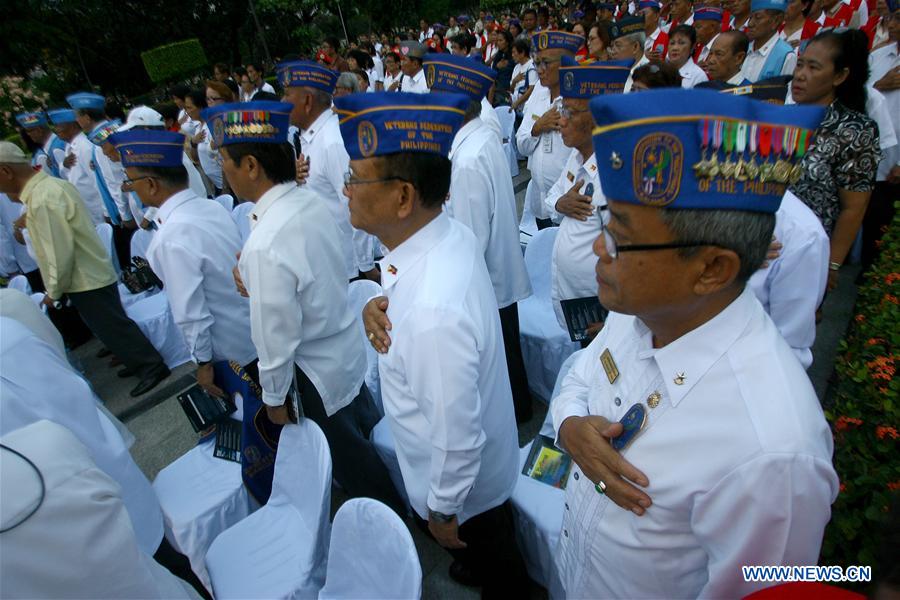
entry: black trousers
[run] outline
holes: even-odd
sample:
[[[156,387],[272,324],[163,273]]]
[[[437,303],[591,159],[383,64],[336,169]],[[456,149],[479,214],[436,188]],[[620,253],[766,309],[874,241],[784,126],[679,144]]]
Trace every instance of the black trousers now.
[[[515,411],[516,421],[520,423],[531,419],[532,413],[531,395],[529,390],[526,371],[521,349],[517,302],[506,307],[499,309],[499,313],[507,364]]]
[[[34,270],[24,274],[32,290],[32,293],[45,293],[46,289],[43,282],[39,269]]]
[[[885,228],[891,223],[895,212],[894,203],[900,196],[900,185],[891,184],[886,181],[880,181],[876,183],[866,210],[862,225],[862,256],[863,274],[874,263],[880,253],[876,243],[883,237]]]
[[[83,322],[74,308],[69,306],[65,306],[60,309],[49,309],[47,315],[62,336],[66,347],[72,349],[81,345],[93,337],[91,332]],[[45,293],[45,288],[39,268],[25,274],[33,293]],[[65,298],[60,298],[63,302],[65,305]]]
[[[155,561],[164,567],[174,575],[188,583],[205,599],[211,599],[210,595],[192,569],[188,558],[184,555],[180,553],[163,537],[159,547],[153,557]]]
[[[459,527],[458,536],[468,546],[463,549],[445,549],[458,561],[467,567],[483,582],[482,598],[527,598],[529,594],[530,582],[523,559],[516,543],[512,510],[509,499],[502,504],[485,512],[470,518]],[[428,522],[414,513],[415,523],[430,537],[434,539],[428,528]]]
[[[542,230],[554,226],[552,219],[546,218],[548,219],[536,218],[535,219],[538,230]]]
[[[361,386],[360,392],[351,403],[330,416],[327,415],[319,392],[303,371],[295,366],[299,393],[304,416],[313,420],[323,431],[330,447],[334,477],[351,497],[369,497],[383,502],[403,518],[406,514],[405,504],[394,486],[387,469],[369,438],[371,431],[381,418],[365,384]]]
[[[167,368],[161,356],[143,334],[136,324],[126,315],[121,303],[116,282],[108,286],[84,292],[68,293],[68,297],[77,310],[83,321],[100,341],[127,366],[131,368],[142,379],[158,369]]]
[[[124,269],[130,264],[130,242],[133,235],[136,230],[132,229],[128,229],[120,225],[113,225],[113,240],[114,246],[120,266]]]

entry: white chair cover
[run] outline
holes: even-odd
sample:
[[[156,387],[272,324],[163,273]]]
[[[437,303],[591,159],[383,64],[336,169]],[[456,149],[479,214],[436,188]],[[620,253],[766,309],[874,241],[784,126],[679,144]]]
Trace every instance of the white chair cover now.
[[[246,489],[243,484],[240,463],[225,460],[214,457],[215,437],[193,448],[160,471],[152,484],[163,513],[166,538],[176,550],[189,558],[192,569],[211,593],[212,588],[205,564],[205,557],[211,543],[219,534],[242,520],[255,510],[255,503],[251,503]],[[242,418],[242,399],[239,394],[234,397],[239,410],[230,417],[240,422]]]
[[[127,316],[135,322],[147,338],[162,356],[166,364],[170,369],[190,361],[191,358],[182,333],[175,323],[165,293],[157,293],[141,299],[127,306],[123,304]]]
[[[146,258],[147,251],[155,233],[155,230],[146,230],[139,227],[134,233],[130,242],[130,253],[132,257],[139,257]]]
[[[242,245],[245,243],[250,233],[250,229],[249,214],[255,205],[251,202],[243,202],[235,206],[231,212],[232,218],[235,222],[238,228],[241,238]]]
[[[515,137],[514,129],[515,123],[515,112],[511,111],[508,106],[499,106],[494,109],[500,123],[502,138],[502,145],[509,164],[511,177],[515,177],[519,175],[519,169],[516,154],[514,137]]]
[[[37,261],[37,257],[33,247],[33,245],[28,231],[27,228],[22,229],[22,235],[25,242],[26,251],[29,256],[32,260]]]
[[[403,521],[387,506],[375,500],[364,498],[356,498],[348,501],[341,506],[334,518],[328,557],[326,582],[319,594],[319,599],[417,599],[421,596],[422,570],[413,540]]]
[[[351,282],[348,289],[348,301],[351,312],[357,320],[359,327],[364,339],[364,345],[366,349],[367,367],[365,382],[369,390],[381,416],[384,416],[384,412],[380,387],[380,380],[378,368],[378,354],[366,338],[366,333],[361,316],[363,308],[369,299],[382,294],[381,286],[370,280],[362,279]]]
[[[218,202],[230,213],[231,213],[234,207],[234,199],[232,195],[228,194],[221,194],[213,199]]]
[[[9,288],[18,290],[25,294],[30,296],[32,293],[32,289],[28,280],[24,275],[16,275],[9,280],[8,285]]]
[[[370,440],[375,446],[380,458],[387,468],[392,481],[396,489],[406,505],[408,511],[410,510],[408,496],[396,452],[394,441],[387,417],[383,417],[375,426],[370,434]]]
[[[280,598],[315,597],[324,584],[330,532],[329,516],[332,473],[329,447],[324,435],[317,425],[309,419],[302,419],[298,425],[285,425],[280,436],[271,496],[265,506],[222,533],[212,543],[205,558],[215,598]]]
[[[113,235],[113,230],[111,225],[107,223],[101,223],[96,225],[96,230],[100,238],[100,239],[108,253],[111,260],[117,276],[121,274],[121,269],[115,249]]]
[[[533,291],[531,296],[519,302],[520,337],[522,352],[531,391],[548,402],[561,365],[570,354],[581,347],[578,343],[572,342],[567,331],[559,326],[551,301],[551,264],[554,243],[558,228],[552,227],[536,232],[525,250],[525,261]]]

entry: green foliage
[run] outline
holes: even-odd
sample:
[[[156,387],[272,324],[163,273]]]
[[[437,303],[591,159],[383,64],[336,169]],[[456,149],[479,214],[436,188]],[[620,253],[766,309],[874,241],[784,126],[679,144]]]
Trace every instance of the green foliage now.
[[[833,405],[825,412],[834,432],[834,464],[841,481],[840,492],[832,510],[832,518],[826,531],[821,563],[832,565],[872,565],[874,580],[886,574],[878,572],[879,545],[885,529],[882,525],[892,501],[900,489],[900,435],[897,430],[900,425],[900,379],[894,375],[900,356],[900,225],[900,209],[880,243],[881,255],[866,276],[866,282],[860,287],[856,307],[857,313],[839,349],[839,356],[835,367],[838,378]]]
[[[162,83],[190,75],[206,66],[207,62],[206,56],[200,41],[196,38],[164,45],[141,53],[141,58],[148,74],[154,83]]]

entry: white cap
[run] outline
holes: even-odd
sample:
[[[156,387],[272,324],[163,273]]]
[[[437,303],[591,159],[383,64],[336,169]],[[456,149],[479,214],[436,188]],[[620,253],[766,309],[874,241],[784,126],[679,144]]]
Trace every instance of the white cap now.
[[[164,119],[161,114],[155,110],[147,106],[137,106],[129,111],[125,124],[118,128],[117,132],[122,132],[130,130],[136,127],[165,127]]]
[[[4,141],[0,141],[0,163],[7,164],[30,164],[30,160],[24,153],[19,146],[11,142]]]

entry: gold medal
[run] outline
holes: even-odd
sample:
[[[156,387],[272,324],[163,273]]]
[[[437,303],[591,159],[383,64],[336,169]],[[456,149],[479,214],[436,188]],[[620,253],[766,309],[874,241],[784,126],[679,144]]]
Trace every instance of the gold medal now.
[[[658,391],[654,391],[648,396],[647,401],[648,406],[652,409],[655,409],[659,404],[661,400],[661,395]]]
[[[720,170],[716,154],[712,154],[711,158],[707,164],[707,178],[715,178],[720,172]]]
[[[760,171],[759,180],[764,183],[773,179],[772,170],[773,172],[774,165],[768,161],[763,163],[760,167]]]
[[[731,157],[732,156],[728,155],[723,165],[721,166],[720,171],[723,177],[729,179],[734,177],[736,167],[735,163],[731,162]]]
[[[789,180],[791,184],[796,184],[799,180],[802,175],[803,170],[801,164],[802,163],[796,163],[791,169],[790,176]]]
[[[759,175],[759,167],[755,161],[755,160],[752,154],[749,160],[746,164],[745,168],[747,175],[750,180],[755,180]]]
[[[740,157],[737,164],[735,171],[735,179],[742,182],[747,180],[748,176],[746,170],[746,164],[743,159],[743,157]]]

